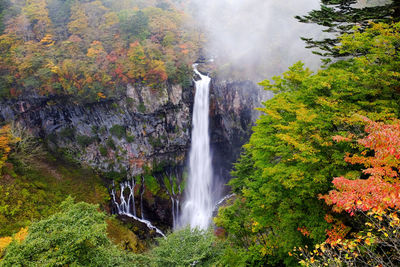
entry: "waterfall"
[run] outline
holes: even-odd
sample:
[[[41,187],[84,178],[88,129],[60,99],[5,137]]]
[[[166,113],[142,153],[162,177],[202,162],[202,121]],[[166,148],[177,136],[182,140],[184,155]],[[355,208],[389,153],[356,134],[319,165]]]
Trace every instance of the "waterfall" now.
[[[161,236],[165,237],[164,233],[156,227],[149,221],[144,219],[142,214],[142,218],[136,217],[135,199],[134,197],[135,183],[133,178],[131,181],[127,181],[120,184],[120,191],[121,189],[120,198],[120,202],[117,201],[116,192],[115,193],[114,182],[113,184],[113,188],[111,192],[113,204],[117,207],[117,214],[127,216],[146,225],[150,230],[154,230]],[[127,201],[124,193],[125,189],[129,188],[129,193]],[[143,208],[140,212],[143,214]]]
[[[203,229],[208,228],[211,220],[213,208],[211,189],[212,181],[212,172],[210,146],[209,125],[209,87],[211,78],[202,74],[197,70],[197,66],[194,64],[194,70],[196,74],[200,76],[200,80],[195,82],[196,88],[192,124],[192,141],[190,153],[190,157],[189,176],[187,186],[185,189],[185,196],[180,222],[181,227],[189,225],[193,228],[197,227]]]

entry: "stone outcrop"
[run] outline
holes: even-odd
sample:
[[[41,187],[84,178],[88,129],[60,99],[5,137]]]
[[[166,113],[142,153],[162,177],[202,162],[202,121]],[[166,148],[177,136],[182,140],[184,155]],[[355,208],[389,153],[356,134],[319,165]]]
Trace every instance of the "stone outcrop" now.
[[[115,180],[122,180],[128,178],[136,180],[135,199],[138,215],[142,212],[150,220],[163,229],[172,225],[172,202],[176,207],[180,202],[182,190],[180,184],[183,179],[190,145],[191,126],[193,102],[195,89],[192,85],[184,89],[182,86],[165,84],[164,88],[154,89],[141,85],[128,85],[125,94],[118,99],[105,99],[95,103],[85,104],[73,103],[69,98],[57,96],[43,97],[39,96],[0,101],[0,122],[9,121],[17,121],[23,124],[35,135],[43,139],[52,152],[69,158],[100,171]],[[215,188],[219,188],[230,179],[229,172],[233,163],[239,155],[243,144],[247,142],[251,132],[251,128],[259,114],[255,109],[269,96],[255,83],[248,81],[230,81],[213,78],[210,90],[210,124],[214,171],[216,179]],[[215,191],[216,198],[224,194],[220,189]],[[160,188],[150,188],[155,179]],[[148,180],[149,175],[153,180]]]

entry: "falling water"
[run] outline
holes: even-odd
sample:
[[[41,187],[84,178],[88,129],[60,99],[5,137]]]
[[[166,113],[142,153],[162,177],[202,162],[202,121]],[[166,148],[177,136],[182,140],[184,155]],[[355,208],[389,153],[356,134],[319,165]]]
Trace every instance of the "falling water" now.
[[[193,228],[197,227],[205,230],[209,225],[212,215],[213,208],[211,191],[212,175],[209,129],[209,87],[211,78],[200,73],[195,64],[194,69],[195,73],[199,75],[201,79],[196,82],[196,91],[194,105],[192,125],[192,141],[190,155],[189,177],[185,195],[185,199],[180,220],[180,225],[183,226],[189,225]]]
[[[112,201],[114,205],[115,205],[117,209],[117,213],[120,215],[124,215],[129,217],[146,225],[149,229],[154,230],[161,236],[165,237],[164,233],[159,229],[153,225],[150,221],[146,220],[143,216],[140,218],[136,216],[135,200],[134,193],[135,187],[135,183],[133,179],[131,181],[127,181],[120,184],[120,202],[117,201],[116,193],[114,187],[114,182],[113,184],[113,188],[111,193],[112,197]],[[127,201],[124,193],[125,189],[129,189],[129,195]],[[141,212],[143,215],[143,210]]]

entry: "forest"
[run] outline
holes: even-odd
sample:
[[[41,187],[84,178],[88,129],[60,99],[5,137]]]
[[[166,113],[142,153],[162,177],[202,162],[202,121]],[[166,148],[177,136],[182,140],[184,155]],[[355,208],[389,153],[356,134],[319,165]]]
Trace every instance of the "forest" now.
[[[104,174],[52,154],[44,142],[13,121],[0,122],[0,266],[400,266],[400,1],[381,1],[376,5],[358,5],[356,0],[322,0],[320,8],[296,17],[299,23],[320,25],[324,38],[303,38],[305,46],[321,57],[322,62],[318,70],[311,70],[302,61],[294,62],[285,73],[258,82],[263,89],[274,93],[273,97],[263,102],[251,134],[231,172],[232,178],[228,184],[232,194],[219,209],[209,229],[185,228],[168,232],[166,237],[142,238],[135,227],[127,225],[111,214],[109,204],[111,197],[103,182]],[[0,97],[4,102],[35,95],[61,99],[68,98],[79,106],[120,98],[128,85],[142,84],[155,92],[167,84],[180,84],[185,88],[191,86],[193,74],[192,66],[202,55],[202,48],[207,41],[207,35],[198,28],[190,11],[190,5],[184,1],[108,0],[0,0]],[[160,190],[155,178],[144,186]],[[177,184],[169,184],[169,191],[177,191]],[[115,136],[120,133],[114,126]]]

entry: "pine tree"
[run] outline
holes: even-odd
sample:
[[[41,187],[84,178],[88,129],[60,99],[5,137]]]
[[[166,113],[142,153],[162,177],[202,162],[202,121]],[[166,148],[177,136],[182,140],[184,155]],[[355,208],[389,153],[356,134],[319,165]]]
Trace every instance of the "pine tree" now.
[[[330,34],[332,36],[320,40],[302,37],[302,38],[306,43],[308,48],[318,48],[314,53],[323,56],[330,56],[337,57],[344,56],[336,47],[340,42],[337,37],[343,34],[352,32],[353,27],[357,26],[363,29],[370,26],[370,22],[383,22],[388,23],[400,20],[400,0],[384,0],[381,5],[376,4],[372,6],[363,4],[356,0],[322,0],[321,9],[319,10],[314,10],[303,16],[296,16],[296,19],[303,23],[315,23],[326,28],[322,31]]]

